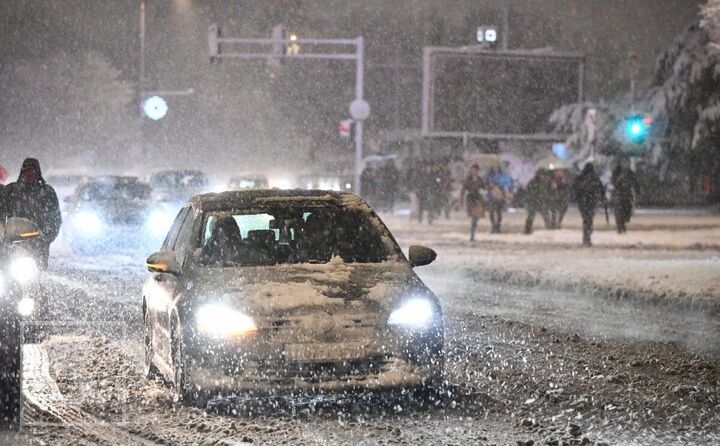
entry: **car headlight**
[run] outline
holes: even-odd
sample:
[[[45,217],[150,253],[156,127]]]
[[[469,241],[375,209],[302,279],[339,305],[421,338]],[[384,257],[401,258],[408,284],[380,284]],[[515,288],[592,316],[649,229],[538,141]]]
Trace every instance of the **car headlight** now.
[[[39,270],[37,264],[33,258],[29,257],[20,257],[11,261],[9,270],[11,277],[19,283],[24,284],[36,279],[39,274]]]
[[[243,313],[223,305],[213,304],[209,304],[202,307],[197,311],[196,318],[196,322],[198,331],[204,334],[214,337],[239,337],[247,335],[257,331],[257,327],[254,321],[248,316]]]
[[[148,228],[153,235],[164,235],[168,233],[172,225],[175,217],[166,212],[158,210],[154,210],[156,211],[151,212],[148,218],[147,223]]]
[[[88,211],[82,211],[74,216],[73,221],[78,230],[79,229],[82,230],[84,235],[91,236],[98,236],[102,229],[102,221],[98,215],[92,212]]]
[[[30,316],[34,311],[35,305],[34,298],[24,297],[19,301],[18,306],[18,311],[20,315],[25,317]]]
[[[427,326],[433,318],[435,312],[432,304],[429,300],[422,298],[413,298],[405,302],[396,310],[391,313],[388,319],[388,324],[402,326],[410,328],[423,328]]]

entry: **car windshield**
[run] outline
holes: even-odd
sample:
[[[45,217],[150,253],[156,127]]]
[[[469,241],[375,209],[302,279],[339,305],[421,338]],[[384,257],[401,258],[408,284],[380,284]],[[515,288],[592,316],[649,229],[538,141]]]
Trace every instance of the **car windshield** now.
[[[82,187],[79,194],[81,199],[85,201],[108,200],[140,200],[147,199],[150,194],[150,187],[145,183],[130,180],[128,181],[103,181],[90,183]]]
[[[213,212],[205,217],[200,244],[201,251],[200,264],[208,266],[221,266],[225,267],[307,263],[327,263],[334,257],[348,263],[377,263],[385,261],[399,250],[382,225],[378,225],[366,214],[354,209],[328,206],[301,209],[265,210],[261,212]]]

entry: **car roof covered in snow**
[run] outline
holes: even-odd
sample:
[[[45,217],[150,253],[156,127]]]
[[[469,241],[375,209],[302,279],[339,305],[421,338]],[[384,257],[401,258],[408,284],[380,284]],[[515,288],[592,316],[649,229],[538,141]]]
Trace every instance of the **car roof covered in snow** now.
[[[298,189],[290,190],[268,189],[254,189],[239,191],[229,191],[218,193],[208,193],[195,196],[189,201],[193,206],[200,210],[206,211],[258,207],[265,207],[279,205],[313,205],[360,206],[369,209],[368,205],[358,197],[350,193],[321,190],[306,190]]]

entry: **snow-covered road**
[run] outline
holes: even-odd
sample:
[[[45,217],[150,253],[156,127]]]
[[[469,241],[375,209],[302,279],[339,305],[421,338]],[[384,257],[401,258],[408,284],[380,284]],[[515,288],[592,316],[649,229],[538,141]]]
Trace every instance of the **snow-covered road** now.
[[[48,281],[53,297],[54,334],[40,346],[49,357],[49,373],[63,397],[63,403],[98,421],[99,435],[91,435],[29,407],[24,440],[36,444],[113,444],[106,436],[119,428],[116,445],[129,438],[142,442],[164,444],[494,444],[688,444],[720,444],[720,327],[716,313],[614,297],[580,287],[560,290],[552,282],[539,282],[535,287],[496,281],[470,260],[496,245],[472,245],[443,236],[443,230],[398,223],[393,229],[405,249],[411,242],[438,243],[438,261],[417,271],[442,300],[446,315],[447,374],[450,394],[442,406],[423,410],[404,398],[388,395],[360,400],[354,396],[247,401],[219,401],[209,411],[177,404],[163,382],[145,381],[141,375],[142,355],[140,289],[144,275],[142,255],[134,253],[78,258],[61,249],[56,251]],[[524,251],[523,256],[541,255],[544,249]],[[640,255],[630,248],[627,255]]]

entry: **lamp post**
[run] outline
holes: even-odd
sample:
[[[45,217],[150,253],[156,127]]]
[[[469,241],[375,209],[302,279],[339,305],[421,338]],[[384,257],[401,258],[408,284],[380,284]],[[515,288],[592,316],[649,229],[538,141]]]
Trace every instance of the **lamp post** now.
[[[351,116],[355,122],[355,153],[354,188],[356,195],[361,195],[362,189],[361,180],[361,176],[364,165],[363,161],[364,155],[363,129],[365,120],[369,117],[370,111],[370,106],[364,99],[364,38],[361,36],[356,38],[356,99],[350,104],[349,111]]]

